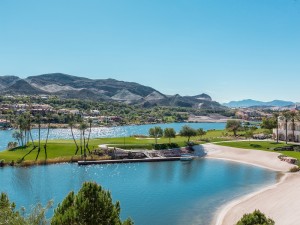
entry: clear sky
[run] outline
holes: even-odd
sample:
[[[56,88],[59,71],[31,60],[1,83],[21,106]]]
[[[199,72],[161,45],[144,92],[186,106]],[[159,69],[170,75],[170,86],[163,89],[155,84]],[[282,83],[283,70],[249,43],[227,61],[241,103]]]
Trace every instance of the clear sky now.
[[[224,102],[249,98],[264,100],[282,99],[300,102],[300,2],[296,0],[118,0],[0,0],[0,75],[16,75],[22,77],[54,72],[59,72],[92,78],[113,78],[121,80],[137,82],[155,88],[165,94],[197,95],[204,92],[212,96],[216,101]]]

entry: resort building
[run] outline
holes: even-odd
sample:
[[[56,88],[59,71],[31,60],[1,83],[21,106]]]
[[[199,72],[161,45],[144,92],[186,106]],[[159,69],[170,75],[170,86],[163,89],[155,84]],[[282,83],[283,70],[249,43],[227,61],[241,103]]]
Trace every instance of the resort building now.
[[[286,121],[282,118],[279,117],[278,120],[278,139],[282,141],[286,141],[286,140],[290,142],[292,141],[296,142],[300,142],[300,121],[296,121],[293,123],[292,121],[288,121],[286,127]],[[273,129],[273,138],[276,139],[277,139],[277,129]],[[287,130],[286,128],[287,126]]]

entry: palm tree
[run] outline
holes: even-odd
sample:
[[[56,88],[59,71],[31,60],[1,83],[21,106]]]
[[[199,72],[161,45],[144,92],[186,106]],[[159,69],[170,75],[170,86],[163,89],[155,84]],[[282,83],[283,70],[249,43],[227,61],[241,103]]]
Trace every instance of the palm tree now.
[[[282,113],[283,117],[284,117],[285,125],[285,130],[286,132],[285,139],[287,145],[288,139],[288,122],[291,118],[291,115],[289,111],[286,111]]]
[[[80,141],[81,155],[82,153],[82,143],[83,145],[84,157],[86,157],[86,153],[85,138],[85,130],[86,130],[88,126],[85,122],[81,122],[79,126],[80,134]]]
[[[40,134],[41,130],[41,115],[39,114],[38,113],[36,117],[36,121],[38,124],[38,152],[35,160],[37,160],[41,149],[41,132]]]
[[[29,139],[31,139],[32,145],[35,146],[32,135],[31,130],[31,117],[30,113],[26,113],[24,116],[26,123],[26,135],[25,135],[27,138],[27,145],[29,141]]]
[[[73,128],[75,124],[74,117],[73,116],[69,118],[69,123],[68,123],[70,127],[71,132],[73,140],[76,146],[75,156],[77,154],[79,149],[78,145],[74,136]]]
[[[23,140],[24,136],[23,133],[26,126],[25,125],[25,120],[23,116],[20,116],[18,117],[16,123],[17,121],[17,125],[19,128],[20,136],[21,146],[24,147],[24,138]]]
[[[89,133],[87,142],[86,147],[89,153],[90,153],[89,146],[88,147],[90,138],[92,125],[93,120],[90,118],[88,119],[89,127]]]
[[[51,114],[48,114],[46,115],[48,123],[47,128],[47,133],[45,142],[44,147],[45,155],[45,159],[47,159],[47,144],[49,136],[50,127],[51,121],[52,117],[51,119]]]
[[[278,121],[279,117],[278,119],[279,115],[279,113],[273,113],[274,121],[277,121],[275,122],[276,124],[276,141],[278,144],[279,140],[278,134],[279,132],[279,125]]]

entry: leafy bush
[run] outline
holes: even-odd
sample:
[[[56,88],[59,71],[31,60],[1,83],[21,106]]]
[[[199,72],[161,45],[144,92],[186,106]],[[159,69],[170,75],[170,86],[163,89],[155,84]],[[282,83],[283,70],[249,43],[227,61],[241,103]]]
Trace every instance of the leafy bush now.
[[[176,143],[163,143],[161,144],[155,144],[151,145],[153,146],[153,149],[157,150],[170,149],[175,148],[179,148],[179,145]]]
[[[5,163],[5,160],[1,159],[0,162],[0,167],[3,167]]]
[[[273,225],[276,223],[271,219],[266,217],[263,213],[258,210],[256,210],[252,213],[248,214],[244,214],[240,221],[238,221],[236,225]]]

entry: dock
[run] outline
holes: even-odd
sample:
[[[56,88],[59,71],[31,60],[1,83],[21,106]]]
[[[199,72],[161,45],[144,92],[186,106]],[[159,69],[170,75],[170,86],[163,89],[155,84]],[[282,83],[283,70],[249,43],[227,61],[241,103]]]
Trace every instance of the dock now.
[[[79,166],[84,165],[101,164],[106,164],[123,163],[128,163],[145,162],[153,162],[170,161],[179,161],[180,159],[180,157],[164,157],[166,158],[154,157],[156,158],[152,158],[134,159],[125,159],[109,160],[105,160],[87,161],[78,161],[78,164]]]

